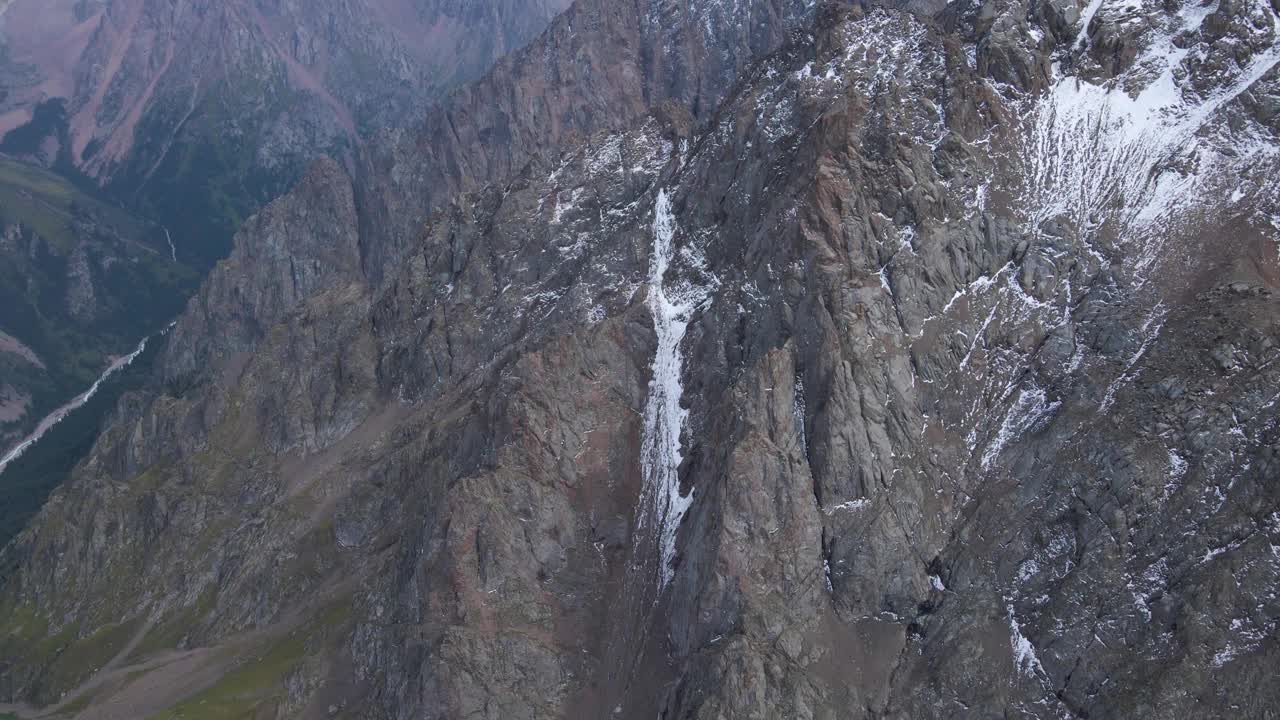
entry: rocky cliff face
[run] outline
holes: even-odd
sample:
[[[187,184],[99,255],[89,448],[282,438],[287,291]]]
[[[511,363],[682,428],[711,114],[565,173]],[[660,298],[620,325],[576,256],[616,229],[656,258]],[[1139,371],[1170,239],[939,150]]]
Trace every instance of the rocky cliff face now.
[[[1277,493],[1278,308],[1277,9],[1265,4],[1093,2],[801,7],[734,4],[755,22],[716,24],[730,6],[578,3],[535,44],[413,131],[384,136],[361,161],[354,182],[329,162],[249,224],[175,330],[157,386],[128,400],[90,458],[26,533],[5,549],[0,689],[12,698],[73,708],[84,717],[171,717],[203,706],[233,717],[1171,717],[1264,717],[1276,707],[1280,497]],[[617,75],[570,73],[593,62]],[[741,48],[731,62],[704,49]]]

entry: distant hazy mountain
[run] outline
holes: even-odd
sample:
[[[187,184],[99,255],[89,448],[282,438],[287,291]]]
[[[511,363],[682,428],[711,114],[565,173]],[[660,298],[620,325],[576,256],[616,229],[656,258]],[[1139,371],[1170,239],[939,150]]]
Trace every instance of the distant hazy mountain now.
[[[230,231],[252,210],[288,187],[311,158],[324,154],[343,156],[363,130],[406,123],[446,90],[485,72],[496,58],[530,40],[565,5],[564,0],[488,0],[472,3],[426,0],[12,0],[0,17],[0,133],[8,133],[3,149],[51,166],[82,173],[166,226],[179,238],[179,258],[205,268],[229,249]]]

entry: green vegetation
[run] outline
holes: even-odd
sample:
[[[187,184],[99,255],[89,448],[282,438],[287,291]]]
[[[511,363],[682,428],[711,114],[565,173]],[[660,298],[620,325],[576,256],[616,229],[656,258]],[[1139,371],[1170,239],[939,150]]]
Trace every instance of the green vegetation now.
[[[0,328],[23,341],[51,366],[50,373],[66,372],[79,381],[90,380],[101,371],[103,351],[121,353],[144,335],[157,329],[179,312],[198,279],[193,271],[172,263],[162,230],[80,190],[68,181],[52,173],[0,157],[0,226],[18,228],[0,255]],[[91,314],[79,318],[68,305],[73,253],[81,244],[85,248],[87,268],[92,285],[92,303],[83,310]],[[64,369],[66,357],[80,361]]]
[[[160,328],[179,312],[197,281],[196,273],[171,262],[162,231],[86,194],[55,174],[0,158],[0,226],[16,229],[0,253],[0,328],[29,346],[48,365],[46,382],[37,384],[32,415],[39,416],[83,390],[104,369],[106,354],[125,354],[142,337]],[[83,270],[90,285],[83,307],[77,312],[68,299],[72,291],[75,249],[84,246]]]
[[[146,235],[149,225],[117,207],[97,198],[77,187],[63,177],[34,166],[8,159],[0,158],[0,207],[10,209],[18,215],[17,219],[33,229],[65,253],[74,246],[78,235],[75,224],[78,217],[93,217],[110,226],[125,237],[138,238]]]
[[[9,602],[0,602],[0,648],[0,656],[10,662],[33,671],[45,667],[74,641],[74,632],[69,627],[51,635],[48,620],[29,605],[14,605]]]
[[[257,151],[278,114],[296,105],[297,95],[281,74],[251,73],[231,76],[207,91],[194,109],[186,97],[167,97],[146,113],[136,129],[136,144],[106,189],[79,173],[68,154],[68,124],[61,99],[40,104],[31,122],[4,135],[0,152],[19,157],[40,157],[50,138],[58,140],[59,157],[50,158],[56,173],[0,156],[0,225],[21,228],[11,243],[0,242],[0,329],[28,345],[46,364],[45,370],[10,355],[0,354],[0,378],[31,398],[27,414],[19,421],[0,424],[0,433],[12,438],[28,435],[38,420],[88,387],[105,368],[109,356],[126,354],[142,337],[156,332],[179,314],[204,273],[229,252],[234,231],[265,203],[290,189],[307,164],[284,148],[281,162],[266,169]],[[12,537],[92,446],[104,418],[120,391],[108,393],[64,422],[35,450],[5,472],[0,485],[0,544]],[[76,313],[69,303],[87,264],[93,292]],[[335,147],[306,149],[340,156],[347,148],[341,141]],[[173,262],[164,229],[174,238],[179,263]],[[91,143],[84,155],[90,157],[101,148]]]
[[[298,106],[298,93],[281,73],[249,72],[226,77],[220,85],[206,89],[196,107],[189,106],[190,97],[169,95],[158,98],[134,129],[135,144],[105,188],[99,189],[97,181],[81,174],[70,154],[69,125],[63,99],[53,98],[35,107],[32,121],[7,133],[0,142],[0,154],[52,163],[53,170],[83,195],[103,195],[140,216],[154,220],[156,249],[169,253],[161,228],[168,227],[177,243],[178,260],[203,273],[228,254],[234,233],[246,218],[269,201],[289,190],[307,165],[294,148],[282,151],[282,160],[266,168],[257,151],[278,116]],[[344,142],[329,148],[306,147],[304,154],[327,151],[338,156],[348,148]],[[90,161],[103,147],[96,139],[84,149],[83,158]],[[48,139],[56,140],[59,151],[56,158],[42,157]]]
[[[19,652],[24,657],[41,657],[56,651],[68,641],[64,633],[54,637],[48,637],[48,621],[28,605],[14,605],[6,603],[0,605],[0,617],[4,617],[0,624],[0,648],[7,657],[10,652]]]
[[[61,692],[75,688],[107,664],[123,650],[139,629],[140,621],[132,621],[121,624],[105,627],[86,637],[74,641],[53,659],[42,679],[42,686],[52,691],[46,694],[49,700],[57,697]]]
[[[349,624],[352,605],[349,595],[328,607],[321,616],[269,643],[256,656],[227,673],[216,685],[170,709],[151,717],[155,720],[234,720],[258,717],[260,712],[273,717],[271,710],[279,705],[285,692],[284,682],[291,672],[300,666],[310,652],[322,645],[336,640],[337,632]]]
[[[133,621],[104,627],[80,639],[74,627],[68,626],[51,635],[48,620],[33,607],[5,602],[0,605],[0,656],[31,672],[40,671],[41,681],[35,689],[36,700],[43,704],[54,702],[62,693],[79,685],[108,663],[124,649],[137,631],[140,621]]]
[[[228,673],[216,686],[156,717],[175,720],[187,720],[253,718],[259,709],[272,707],[279,699],[284,679],[303,659],[305,648],[305,637],[295,634],[288,637],[261,656]]]
[[[200,596],[195,605],[184,608],[175,616],[152,627],[139,643],[129,658],[129,662],[139,662],[156,653],[177,648],[179,642],[193,630],[216,608],[217,588],[211,587]]]
[[[157,337],[130,367],[112,376],[89,402],[69,415],[45,435],[43,439],[0,473],[0,544],[5,543],[17,534],[43,505],[49,494],[66,479],[74,467],[88,452],[100,433],[104,421],[126,389],[139,387],[144,383],[163,344]],[[4,569],[0,567],[0,581],[4,575]]]

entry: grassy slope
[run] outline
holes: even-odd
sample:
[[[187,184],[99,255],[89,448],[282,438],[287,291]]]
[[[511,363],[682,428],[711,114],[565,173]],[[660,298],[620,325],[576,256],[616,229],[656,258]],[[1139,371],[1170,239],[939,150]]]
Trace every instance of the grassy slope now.
[[[286,694],[285,682],[292,673],[298,670],[309,655],[319,655],[320,646],[340,644],[349,628],[351,609],[350,597],[342,597],[325,609],[321,614],[284,635],[264,643],[253,658],[234,668],[208,689],[154,716],[150,720],[240,720],[263,716],[274,717]]]

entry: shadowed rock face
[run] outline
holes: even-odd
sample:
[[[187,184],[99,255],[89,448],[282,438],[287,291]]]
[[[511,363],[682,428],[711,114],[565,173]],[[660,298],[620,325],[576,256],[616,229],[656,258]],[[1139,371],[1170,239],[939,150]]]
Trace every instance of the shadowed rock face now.
[[[336,163],[317,164],[299,187],[251,221],[174,331],[155,387],[129,398],[91,456],[26,533],[4,550],[3,626],[1,690],[13,698],[48,703],[105,665],[86,710],[127,701],[144,716],[179,703],[243,700],[265,717],[423,717],[1262,717],[1274,707],[1280,528],[1276,453],[1280,258],[1277,248],[1277,15],[1272,6],[1097,4],[824,7],[820,13],[768,4],[576,5],[535,43],[422,123],[373,142],[352,181]],[[163,677],[156,656],[205,663],[201,687],[143,693],[122,677]],[[731,10],[761,20],[716,25]],[[742,48],[723,63],[705,48]]]
[[[0,163],[0,337],[0,473],[10,466],[11,453],[40,427],[61,416],[56,412],[86,391],[116,359],[133,351],[140,339],[162,327],[179,312],[200,279],[173,262],[160,229],[103,202],[55,174],[5,158]],[[38,467],[14,481],[7,475],[0,498],[0,537],[15,535],[24,516],[32,514],[43,500],[41,476],[50,472]],[[66,453],[71,442],[60,445]]]

